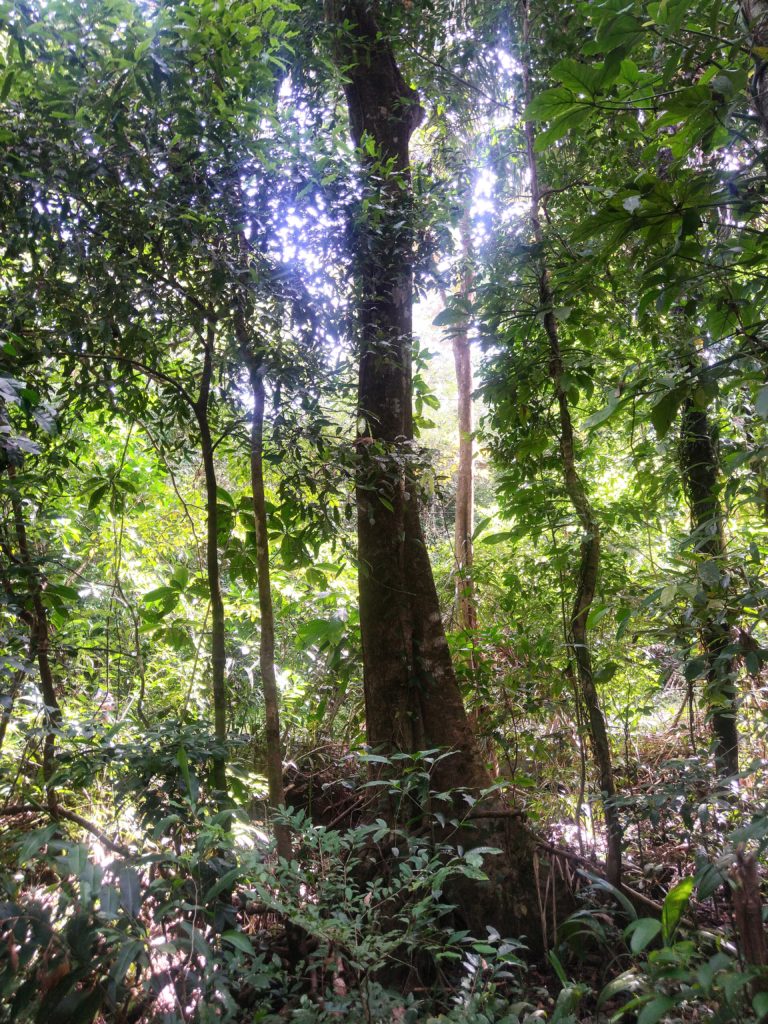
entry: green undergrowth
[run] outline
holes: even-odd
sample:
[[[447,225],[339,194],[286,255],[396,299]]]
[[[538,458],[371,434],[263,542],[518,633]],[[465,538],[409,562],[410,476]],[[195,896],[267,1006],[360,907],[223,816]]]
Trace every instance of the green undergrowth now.
[[[211,756],[204,736],[188,735],[136,747],[119,761],[117,794],[123,840],[113,845],[105,836],[76,840],[67,821],[51,821],[42,807],[11,818],[0,849],[0,1021],[54,1024],[299,1021],[507,1023],[601,1021],[748,1021],[761,1019],[768,1008],[763,973],[743,963],[731,928],[707,922],[709,902],[735,884],[730,872],[737,848],[761,851],[768,830],[762,815],[724,839],[717,857],[700,856],[695,870],[667,888],[660,915],[638,912],[635,904],[600,878],[581,871],[578,909],[561,926],[544,968],[527,960],[524,936],[472,935],[457,925],[447,893],[454,877],[482,882],[484,865],[500,851],[480,847],[457,807],[472,804],[468,794],[435,792],[430,785],[434,767],[444,755],[435,750],[394,760],[363,754],[358,767],[399,771],[396,780],[358,778],[361,794],[385,794],[392,815],[344,829],[320,826],[302,809],[280,811],[293,839],[292,861],[276,860],[265,826],[240,804],[220,810],[198,766]],[[83,765],[72,760],[68,770],[77,774]]]

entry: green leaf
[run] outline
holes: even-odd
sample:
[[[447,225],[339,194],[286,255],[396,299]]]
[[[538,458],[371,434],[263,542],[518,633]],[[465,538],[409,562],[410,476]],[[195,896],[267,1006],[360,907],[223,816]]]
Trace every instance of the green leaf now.
[[[643,30],[641,22],[631,14],[621,13],[614,17],[607,17],[599,26],[595,42],[594,52],[609,52],[620,47],[626,53],[643,36]],[[585,52],[594,49],[590,46],[585,46]]]
[[[762,420],[768,420],[768,384],[766,384],[758,391],[755,403],[755,412]]]
[[[637,1019],[637,1024],[656,1024],[670,1010],[676,1005],[676,1000],[671,997],[665,996],[658,996],[644,1006]]]
[[[664,944],[669,945],[671,941],[690,900],[694,885],[694,877],[690,876],[683,879],[666,894],[662,910],[662,933]]]
[[[178,749],[176,756],[176,760],[179,766],[181,774],[190,798],[192,798],[193,790],[191,774],[189,770],[189,765],[188,756],[185,748],[182,744]]]
[[[625,403],[626,399],[622,402],[620,393],[617,388],[610,396],[607,405],[597,412],[588,417],[584,423],[585,428],[590,430],[606,422],[613,417]]]
[[[618,670],[619,666],[616,662],[609,662],[594,673],[594,681],[600,684],[608,682],[612,679]]]
[[[141,882],[140,877],[136,869],[126,864],[122,864],[119,869],[118,874],[121,907],[132,917],[136,917],[141,909]]]
[[[621,992],[631,992],[636,991],[641,982],[635,970],[629,969],[610,981],[601,991],[597,1001],[597,1007],[598,1009]]]
[[[601,64],[585,64],[570,58],[565,58],[554,64],[550,71],[551,77],[557,80],[577,93],[582,92],[592,95],[603,85],[607,78],[605,66]]]
[[[554,950],[549,950],[547,954],[549,960],[562,986],[565,987],[570,983],[566,972],[560,959],[557,955]]]
[[[110,972],[110,976],[119,984],[123,981],[130,967],[144,952],[144,945],[139,939],[132,939],[120,945],[118,956],[114,963]]]
[[[220,895],[225,889],[229,889],[242,873],[240,867],[236,867],[231,869],[215,882],[205,894],[202,901],[204,905],[208,905]]]
[[[98,985],[89,990],[70,992],[56,1004],[55,1014],[51,1014],[51,1019],[67,1021],[67,1024],[90,1024],[95,1018],[101,1007],[104,1000],[104,991]],[[35,1021],[41,1021],[39,1015]]]
[[[254,955],[254,948],[252,943],[244,933],[233,930],[228,930],[221,934],[222,940],[227,942],[243,953],[252,956]]]
[[[10,70],[6,75],[3,81],[2,87],[0,90],[0,101],[6,100],[12,87],[15,77],[15,72]]]
[[[589,880],[594,888],[609,893],[622,907],[630,920],[633,921],[637,919],[637,913],[634,906],[625,894],[621,892],[618,888],[603,878],[584,871],[583,873]]]
[[[165,601],[171,598],[177,599],[178,595],[177,588],[166,586],[161,586],[144,595],[143,602],[150,603]]]
[[[75,588],[62,584],[51,584],[49,583],[46,588],[46,593],[50,595],[54,595],[58,597],[73,601],[77,601],[80,597],[79,592]]]
[[[88,505],[89,510],[92,510],[96,508],[110,489],[110,484],[107,482],[95,488],[90,497]]]
[[[716,587],[720,584],[721,576],[720,567],[715,559],[710,559],[699,564],[697,568],[697,574],[704,584],[710,587]]]
[[[17,863],[21,866],[32,860],[39,854],[40,849],[48,843],[56,833],[59,827],[56,823],[42,829],[36,830],[28,834],[19,845],[17,857]]]
[[[625,937],[630,939],[630,948],[633,953],[638,953],[643,951],[656,937],[660,933],[662,925],[658,919],[652,918],[641,918],[633,922],[625,929]]]
[[[563,137],[571,130],[582,124],[593,115],[593,111],[590,106],[582,105],[554,119],[546,130],[537,133],[534,147],[536,152],[542,152],[549,146]]]
[[[482,538],[482,544],[493,545],[499,544],[516,537],[516,531],[503,531],[505,532],[494,533]]]
[[[178,565],[174,570],[171,579],[174,588],[180,590],[184,590],[186,587],[189,580],[190,573],[187,567],[183,565]]]
[[[690,682],[701,677],[706,674],[709,664],[708,660],[703,657],[697,657],[687,661],[684,667],[684,676],[686,681]]]
[[[556,87],[544,91],[533,99],[523,113],[523,119],[530,121],[552,120],[564,114],[576,107],[580,107],[584,104],[573,97],[573,93],[568,89],[561,87]]]
[[[439,313],[433,320],[433,326],[440,327],[445,327],[459,325],[466,326],[468,315],[466,311],[452,306],[448,306]]]
[[[663,438],[669,430],[676,416],[684,398],[685,392],[681,386],[677,386],[663,396],[652,408],[650,412],[650,420],[659,438]]]
[[[340,618],[332,617],[328,619],[314,619],[298,627],[296,631],[297,646],[301,649],[307,649],[312,646],[323,647],[337,643],[342,639],[346,626]]]

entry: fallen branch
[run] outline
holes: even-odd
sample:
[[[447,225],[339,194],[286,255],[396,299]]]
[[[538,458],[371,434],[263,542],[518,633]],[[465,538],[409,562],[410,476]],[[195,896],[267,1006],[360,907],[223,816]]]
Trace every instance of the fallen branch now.
[[[573,852],[559,847],[554,844],[535,837],[536,844],[546,850],[583,866],[607,881],[599,868],[589,859]],[[662,915],[663,905],[623,882],[619,891],[628,897],[630,901],[653,911],[658,915]],[[680,921],[687,927],[695,929],[695,924],[691,918],[683,916]]]
[[[0,816],[9,817],[27,813],[48,814],[56,820],[66,820],[76,824],[96,837],[103,846],[125,858],[133,856],[133,852],[126,846],[109,838],[100,828],[78,814],[58,806],[54,808],[44,806],[33,803],[9,805],[0,810]]]
[[[518,818],[524,820],[527,816],[525,811],[521,809],[502,809],[500,810],[481,810],[473,811],[467,815],[465,820],[486,819]]]

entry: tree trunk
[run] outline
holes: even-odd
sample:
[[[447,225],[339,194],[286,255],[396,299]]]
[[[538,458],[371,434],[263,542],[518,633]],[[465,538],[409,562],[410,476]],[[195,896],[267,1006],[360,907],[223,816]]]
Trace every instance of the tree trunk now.
[[[570,627],[572,649],[589,725],[592,745],[602,793],[607,835],[606,876],[613,885],[620,885],[622,865],[622,830],[615,802],[616,794],[608,732],[594,680],[587,625],[588,617],[595,595],[600,563],[600,529],[576,466],[574,434],[567,395],[562,383],[564,369],[557,322],[553,311],[554,299],[548,268],[542,255],[538,272],[539,300],[550,353],[549,370],[557,402],[560,428],[560,445],[564,486],[582,529],[581,550],[578,583],[572,609]],[[525,130],[531,192],[531,219],[534,238],[540,251],[545,243],[540,218],[541,192],[535,148],[535,133],[532,121],[525,121]],[[525,52],[522,67],[525,105],[530,105],[532,97],[528,56]],[[529,34],[528,3],[523,8],[523,45],[527,49]]]
[[[741,0],[740,9],[745,22],[755,64],[754,72],[750,84],[750,89],[753,107],[760,121],[763,132],[768,135],[768,62],[766,58],[768,51],[768,0]]]
[[[209,326],[205,342],[203,370],[198,398],[193,407],[199,428],[206,495],[206,564],[211,606],[211,662],[214,721],[214,733],[219,749],[213,758],[213,781],[220,803],[225,803],[227,795],[226,764],[226,677],[225,618],[221,587],[218,545],[218,502],[214,450],[209,418],[209,406],[214,338],[213,326]]]
[[[761,892],[761,882],[756,856],[752,853],[746,855],[743,849],[737,849],[736,864],[730,874],[735,883],[732,894],[734,915],[736,922],[739,941],[739,949],[746,964],[764,967],[768,964],[768,949],[763,918],[763,904]],[[761,978],[757,990],[765,992],[766,980]]]
[[[470,630],[477,628],[477,614],[472,574],[473,556],[474,507],[473,424],[472,395],[473,389],[471,348],[469,338],[469,323],[465,322],[456,329],[452,339],[457,388],[459,454],[456,487],[456,503],[454,547],[457,570],[456,599],[457,616],[460,627]],[[460,227],[464,267],[461,274],[460,296],[468,302],[472,292],[472,274],[467,264],[471,253],[471,239],[466,211]]]
[[[680,452],[682,476],[690,507],[691,529],[697,552],[712,560],[722,576],[726,557],[726,549],[723,514],[719,496],[719,463],[716,445],[706,410],[697,408],[692,398],[687,398],[682,411]],[[737,688],[733,676],[732,660],[724,652],[731,642],[728,624],[709,614],[701,627],[701,643],[707,662],[705,697],[715,741],[716,760],[721,771],[729,774],[738,772]]]
[[[378,30],[374,4],[361,0],[337,4],[337,62],[343,67],[352,138],[363,156],[365,199],[372,199],[371,211],[357,219],[355,245],[359,348],[359,412],[357,496],[360,613],[367,732],[370,745],[388,754],[446,747],[455,753],[437,764],[432,784],[442,790],[461,787],[476,791],[491,783],[466,715],[446,640],[437,593],[420,523],[416,483],[408,469],[413,439],[411,397],[412,267],[413,238],[410,223],[409,139],[421,116],[417,95],[404,81],[387,38]],[[503,826],[491,826],[475,834],[481,841],[504,846],[508,856],[486,863],[492,882],[457,896],[467,920],[480,927],[483,914],[505,934],[526,933],[536,946],[537,915],[531,839],[520,825],[507,818],[511,833],[505,836]]]
[[[254,407],[250,443],[250,462],[251,484],[255,526],[260,622],[259,664],[265,708],[266,764],[270,808],[275,809],[284,804],[283,763],[281,747],[278,697],[275,670],[274,618],[271,586],[263,469],[263,430],[265,399],[263,368],[250,361],[249,369]],[[290,860],[292,851],[290,834],[285,825],[274,825],[277,852],[280,857]]]
[[[57,802],[55,791],[49,782],[55,770],[55,730],[61,723],[61,711],[56,692],[55,681],[49,655],[50,631],[47,610],[42,598],[43,588],[39,570],[33,559],[28,540],[21,496],[14,482],[16,471],[9,463],[7,470],[10,482],[10,497],[15,529],[19,565],[27,577],[28,597],[32,607],[24,616],[30,630],[30,653],[37,661],[40,683],[40,692],[43,700],[45,722],[48,729],[44,738],[42,764],[48,802],[51,809],[55,810]]]
[[[13,713],[14,706],[18,693],[23,682],[24,675],[24,671],[17,671],[14,675],[11,685],[7,693],[2,695],[2,707],[0,713],[0,750],[1,752],[9,723]]]

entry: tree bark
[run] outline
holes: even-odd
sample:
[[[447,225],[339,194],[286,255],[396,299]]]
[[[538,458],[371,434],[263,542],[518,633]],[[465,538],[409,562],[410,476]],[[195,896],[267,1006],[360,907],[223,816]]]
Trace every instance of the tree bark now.
[[[355,243],[359,354],[357,502],[360,612],[367,734],[371,746],[388,754],[446,747],[454,753],[437,764],[432,784],[442,790],[463,787],[476,792],[491,783],[466,715],[445,636],[440,607],[420,522],[415,481],[408,468],[412,447],[411,369],[413,237],[410,222],[409,140],[421,117],[417,94],[404,81],[388,39],[378,30],[376,5],[363,0],[351,0],[337,5],[337,61],[344,71],[352,141],[360,148],[364,177],[363,205],[355,226]],[[508,856],[487,862],[490,881],[485,888],[475,885],[456,896],[467,921],[480,927],[483,914],[505,934],[526,933],[536,946],[537,917],[532,840],[521,825],[510,819],[475,834],[482,841],[504,846]]]
[[[214,450],[209,417],[209,403],[213,364],[214,328],[209,325],[204,346],[204,360],[199,395],[193,406],[199,429],[206,495],[206,564],[211,606],[211,664],[215,738],[219,747],[213,758],[213,781],[220,803],[225,803],[227,795],[226,762],[226,712],[227,708],[226,677],[225,616],[221,585],[218,545],[218,502]]]
[[[349,20],[350,32],[340,37],[347,80],[345,87],[353,142],[363,150],[364,137],[375,143],[375,156],[364,156],[366,199],[375,199],[377,209],[359,222],[356,230],[359,331],[359,468],[357,488],[360,609],[368,737],[372,745],[390,751],[412,751],[434,746],[455,748],[458,755],[443,762],[441,784],[483,786],[489,782],[468,725],[445,637],[439,604],[420,523],[415,481],[408,469],[413,437],[411,399],[412,277],[412,233],[410,226],[409,140],[422,115],[416,93],[405,84],[388,41],[381,36],[370,4],[362,0],[341,4],[340,18]]]
[[[457,388],[457,402],[459,441],[459,454],[456,487],[456,505],[454,546],[457,569],[456,598],[457,618],[461,628],[471,630],[477,628],[477,613],[472,573],[473,557],[474,508],[473,421],[472,399],[473,385],[471,347],[469,337],[469,322],[464,322],[455,330],[452,341]],[[462,255],[465,264],[461,273],[460,297],[470,300],[472,290],[472,274],[468,264],[471,251],[471,241],[467,211],[460,225]]]
[[[40,681],[39,685],[44,707],[44,716],[47,729],[43,743],[42,767],[49,806],[55,811],[57,803],[56,793],[50,782],[55,770],[55,731],[61,724],[62,715],[56,692],[55,680],[49,656],[50,630],[48,615],[43,599],[43,580],[30,550],[21,496],[15,483],[16,470],[14,466],[9,464],[7,470],[10,483],[9,491],[18,551],[18,564],[27,577],[27,595],[32,607],[23,616],[30,629],[29,653],[37,660]]]
[[[2,709],[0,712],[0,752],[2,749],[8,725],[12,716],[15,702],[24,677],[24,672],[19,671],[14,674],[9,691],[3,695]]]
[[[613,885],[620,885],[622,866],[622,830],[615,802],[616,793],[608,732],[594,680],[587,625],[596,590],[600,563],[600,529],[576,465],[575,439],[567,394],[562,383],[564,368],[557,321],[554,314],[554,297],[548,268],[542,255],[538,271],[538,288],[540,305],[549,348],[549,371],[558,407],[560,442],[564,486],[582,529],[581,553],[577,587],[572,608],[570,626],[571,645],[590,730],[590,735],[602,793],[607,835],[606,876]],[[533,235],[539,249],[543,248],[544,236],[540,219],[541,191],[535,147],[535,131],[532,121],[525,121],[525,131],[531,193],[531,218]],[[524,100],[528,106],[532,98],[528,53],[524,53],[522,64]],[[523,6],[523,47],[527,49],[529,37],[528,3]]]
[[[768,52],[768,0],[741,0],[740,9],[746,25],[749,40],[754,56],[754,71],[750,85],[752,103],[764,133],[768,135],[768,62],[765,57]]]
[[[273,810],[284,804],[283,767],[275,661],[274,617],[271,586],[263,466],[263,431],[265,400],[264,372],[252,359],[248,365],[254,406],[250,442],[250,461],[251,483],[255,527],[260,621],[259,664],[265,708],[266,765],[270,806]],[[290,833],[286,826],[275,824],[274,829],[278,856],[290,861],[292,852]]]
[[[757,860],[754,854],[746,854],[743,849],[738,849],[736,857],[736,864],[731,873],[735,883],[732,895],[734,915],[737,927],[740,951],[746,964],[764,967],[768,962],[768,949],[763,918],[763,904],[761,892],[761,883]],[[766,984],[765,979],[761,979],[762,983],[757,989],[764,991]]]
[[[719,496],[719,462],[716,445],[706,409],[697,408],[692,398],[687,398],[682,410],[680,452],[682,476],[690,508],[691,528],[696,552],[714,561],[722,575],[726,557],[726,548],[723,514]],[[733,675],[732,660],[724,653],[730,642],[729,626],[714,615],[707,614],[700,631],[702,649],[707,660],[705,696],[715,741],[715,755],[720,770],[730,775],[738,772],[737,688]]]

